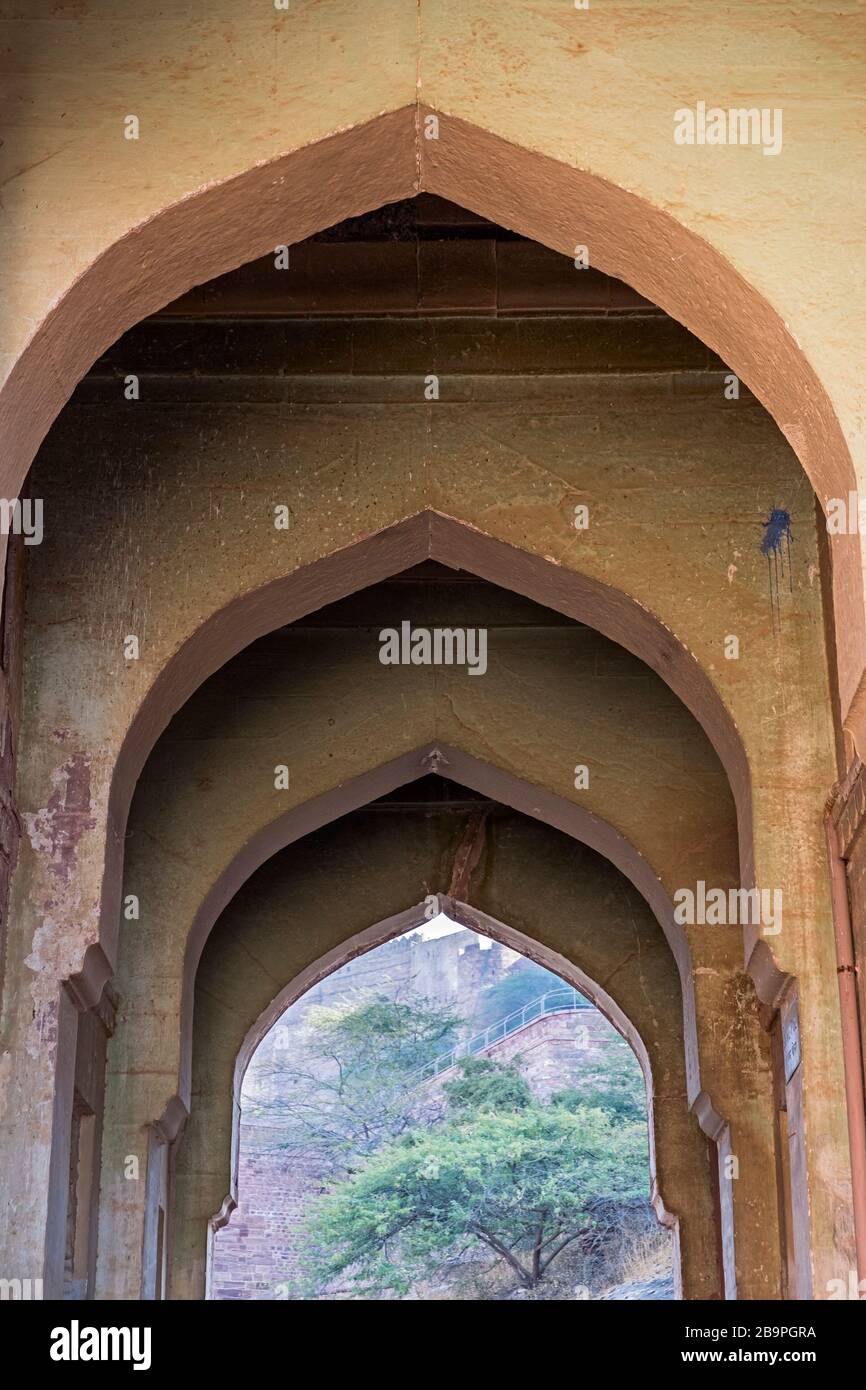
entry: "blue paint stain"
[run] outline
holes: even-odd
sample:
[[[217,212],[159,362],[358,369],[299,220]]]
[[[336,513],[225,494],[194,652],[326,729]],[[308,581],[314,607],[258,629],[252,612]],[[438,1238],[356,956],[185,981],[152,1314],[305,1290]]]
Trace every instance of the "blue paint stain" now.
[[[782,614],[781,610],[780,581],[784,576],[786,561],[788,570],[789,586],[793,594],[793,576],[790,548],[793,542],[790,513],[785,508],[773,508],[768,518],[762,523],[764,533],[760,546],[761,553],[767,557],[773,633],[781,633]]]
[[[791,531],[791,514],[783,508],[773,508],[768,519],[762,523],[765,532],[760,545],[761,553],[768,556],[772,553],[777,555],[781,552],[783,542],[791,542],[793,538]]]

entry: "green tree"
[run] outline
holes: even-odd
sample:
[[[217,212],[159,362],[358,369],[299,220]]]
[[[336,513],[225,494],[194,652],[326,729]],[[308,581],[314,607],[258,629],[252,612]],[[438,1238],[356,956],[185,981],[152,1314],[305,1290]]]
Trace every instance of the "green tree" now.
[[[532,1104],[532,1094],[527,1082],[514,1065],[502,1065],[485,1058],[462,1058],[458,1064],[461,1073],[459,1077],[443,1084],[449,1112],[456,1118],[464,1118],[485,1112],[506,1113],[525,1109]]]
[[[318,1168],[322,1176],[337,1179],[355,1171],[360,1161],[374,1152],[379,1145],[404,1132],[414,1121],[421,1100],[411,1084],[419,1068],[454,1044],[459,1021],[453,1011],[417,998],[402,1002],[377,995],[310,1010],[302,1046],[283,1054],[274,1050],[269,1068],[273,1098],[255,1103],[249,1113],[276,1135],[275,1147],[293,1152]]]
[[[600,1062],[580,1087],[562,1089],[551,1097],[551,1103],[573,1110],[587,1107],[599,1109],[614,1118],[629,1123],[646,1122],[646,1094],[644,1078],[639,1063],[627,1044],[606,1048]]]
[[[534,1289],[565,1249],[591,1235],[603,1208],[645,1199],[647,1183],[647,1139],[645,1125],[617,1123],[598,1109],[532,1105],[506,1114],[476,1113],[471,1120],[408,1132],[373,1155],[359,1172],[318,1201],[309,1230],[311,1291],[322,1291],[338,1280],[351,1296],[377,1297],[405,1293],[419,1280],[458,1259],[474,1245],[509,1267],[522,1288]]]

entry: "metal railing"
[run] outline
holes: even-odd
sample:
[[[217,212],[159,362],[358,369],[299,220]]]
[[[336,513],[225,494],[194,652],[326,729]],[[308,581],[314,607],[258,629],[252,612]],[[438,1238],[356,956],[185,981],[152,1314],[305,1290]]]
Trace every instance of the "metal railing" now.
[[[455,1066],[460,1059],[478,1054],[524,1027],[529,1023],[548,1014],[594,1008],[593,1004],[573,988],[564,987],[548,991],[529,1002],[520,1009],[512,1012],[449,1051],[439,1055],[413,1074],[408,1084],[410,1088],[418,1086],[440,1075]]]

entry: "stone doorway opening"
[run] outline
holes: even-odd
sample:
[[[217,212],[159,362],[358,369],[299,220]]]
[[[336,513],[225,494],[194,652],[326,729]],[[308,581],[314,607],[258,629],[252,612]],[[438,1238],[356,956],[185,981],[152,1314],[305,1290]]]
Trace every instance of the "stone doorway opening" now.
[[[421,924],[346,962],[289,1005],[255,1047],[242,1082],[238,1123],[238,1207],[212,1240],[207,1295],[214,1300],[401,1299],[432,1301],[674,1298],[675,1237],[652,1210],[646,1087],[640,1063],[626,1040],[590,999],[543,965],[441,913],[432,897]]]

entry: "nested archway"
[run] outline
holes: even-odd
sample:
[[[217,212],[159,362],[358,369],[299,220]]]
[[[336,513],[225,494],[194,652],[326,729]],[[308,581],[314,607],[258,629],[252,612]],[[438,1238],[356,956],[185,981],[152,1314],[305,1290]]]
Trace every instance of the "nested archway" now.
[[[805,595],[795,643],[786,642],[768,663],[761,648],[761,624],[767,613],[754,610],[742,658],[749,681],[737,680],[733,665],[715,658],[732,617],[727,583],[719,592],[720,570],[707,586],[707,569],[699,552],[657,555],[651,545],[639,553],[643,585],[624,582],[628,596],[618,592],[612,558],[596,552],[591,574],[583,573],[580,554],[564,552],[556,563],[546,558],[555,508],[546,503],[521,546],[503,540],[514,528],[498,525],[498,516],[521,508],[522,479],[507,500],[498,496],[493,523],[489,499],[479,487],[461,522],[426,509],[359,542],[351,506],[339,533],[326,542],[327,555],[265,584],[268,565],[246,572],[233,586],[244,592],[214,613],[212,593],[232,592],[205,563],[188,584],[181,631],[173,635],[168,611],[159,608],[158,635],[147,642],[142,660],[119,674],[106,660],[101,606],[95,605],[92,629],[83,634],[73,670],[103,668],[99,687],[86,686],[88,700],[112,722],[112,740],[81,754],[89,762],[94,825],[82,827],[81,857],[87,864],[68,914],[57,908],[53,863],[34,862],[35,872],[50,882],[30,882],[20,873],[19,912],[38,916],[42,899],[51,899],[53,920],[69,927],[63,942],[71,973],[76,973],[93,934],[81,926],[98,910],[101,920],[100,943],[90,962],[96,991],[112,965],[119,912],[122,835],[134,782],[157,733],[199,681],[257,634],[429,555],[477,572],[591,623],[642,657],[667,680],[701,722],[722,757],[738,805],[741,881],[747,887],[755,881],[752,791],[757,788],[762,825],[775,810],[778,797],[773,772],[789,754],[792,737],[810,785],[823,785],[821,771],[797,729],[800,713],[812,699],[810,681],[820,679],[820,608],[815,592]],[[798,914],[798,940],[786,935],[775,944],[781,953],[791,943],[782,969],[794,974],[816,915],[826,914],[823,862],[817,864],[810,839],[791,830],[790,843],[778,846],[762,833],[759,880],[773,883],[794,854],[809,857],[797,876],[808,888],[791,910]],[[40,712],[41,747],[33,740],[32,767],[25,776],[36,807],[44,806],[44,781],[69,777],[67,750],[58,751],[47,731],[63,727],[53,706]],[[658,561],[682,575],[660,618],[651,606]],[[302,559],[319,554],[327,508],[306,517]],[[764,1000],[773,1005],[782,982],[757,954],[752,962]],[[702,616],[704,633],[686,623],[682,641],[673,635],[678,602]],[[148,584],[154,567],[171,575],[172,556],[153,550],[139,578]],[[784,679],[791,726],[774,716],[777,678]],[[644,530],[638,515],[622,530],[629,550]],[[424,498],[408,495],[389,510],[397,514]],[[95,872],[99,852],[105,855],[102,883]],[[270,554],[270,569],[281,569],[282,555]],[[64,625],[54,621],[43,630],[60,635]],[[756,946],[753,934],[744,945],[748,959]],[[445,489],[447,473],[432,491]],[[544,490],[556,489],[552,473]],[[778,728],[770,742],[767,728]],[[791,818],[791,793],[785,807]]]
[[[88,997],[88,992],[93,985],[97,992],[111,963],[110,936],[116,921],[116,914],[111,911],[110,906],[111,898],[103,898],[103,909],[108,921],[109,934],[104,940],[101,948],[92,952],[88,963],[93,972],[90,981],[86,977],[77,983],[81,986],[84,997]],[[592,590],[590,607],[595,606],[602,615],[600,623],[607,621],[617,622],[622,621],[627,630],[624,610],[632,611],[627,604],[623,607],[611,586],[602,582],[594,575],[590,586]],[[669,667],[678,669],[678,654],[680,650],[666,629],[666,625],[656,620],[653,630],[657,643],[654,649],[654,657],[658,662],[659,668],[668,671]],[[119,859],[119,855],[113,852],[119,849],[119,829],[124,821],[124,809],[116,801],[110,809],[108,818],[109,830],[109,851],[108,858],[111,863],[113,854],[115,865]],[[180,699],[184,694],[182,665],[170,663],[165,668],[170,699]],[[202,637],[202,647],[216,638],[216,649],[208,651],[208,660],[219,660],[219,634],[218,627],[211,627],[206,631],[207,624],[203,622],[192,641]],[[254,610],[249,605],[245,608],[229,605],[232,609],[232,620],[239,624],[235,636],[235,640],[247,640],[250,634],[249,629],[241,631],[245,620]],[[781,983],[779,977],[770,972],[768,977],[762,974],[759,976],[766,998],[776,1004]],[[467,543],[463,550],[444,547],[441,552],[444,556],[457,557],[458,563],[465,551],[467,555],[466,564],[471,567],[476,544],[473,536],[471,544]],[[554,576],[555,596],[549,600],[563,605],[559,594],[561,573],[567,567],[562,565],[551,567],[547,561],[544,567],[545,574]],[[430,517],[420,513],[422,523],[426,523],[429,529],[428,536],[441,527],[454,524],[441,520],[435,512]],[[683,689],[687,690],[698,666],[686,653],[686,660],[683,668]],[[505,543],[506,548],[504,552],[510,563],[516,553],[518,560],[522,555],[522,551]],[[732,761],[737,762],[736,750],[738,746],[737,732],[735,727],[731,735]],[[499,544],[492,547],[501,556],[503,543],[500,536],[483,538],[486,540],[492,539]],[[748,864],[752,846],[747,840],[742,858],[743,864]],[[359,559],[358,551],[354,548],[350,558],[347,554],[342,557],[348,564]],[[644,604],[638,603],[633,606],[642,621],[645,613]],[[76,903],[76,916],[85,923],[88,919],[88,913],[79,911],[79,905]],[[534,546],[534,561],[538,561],[542,542]],[[313,580],[313,592],[315,592],[316,581],[321,578],[321,573],[306,576]],[[728,722],[729,733],[733,716],[729,707],[725,712]],[[573,572],[565,577],[565,588],[573,584]],[[154,705],[150,705],[146,711],[145,726],[148,718],[154,714]],[[270,596],[277,599],[284,595],[281,588],[276,594]],[[105,957],[105,944],[109,944],[108,963]],[[490,574],[496,573],[493,560],[491,560]],[[227,617],[228,607],[221,612],[220,617]],[[748,873],[744,870],[745,882],[751,882]],[[741,772],[746,763],[744,758],[739,763]],[[408,526],[407,523],[397,522],[395,527]],[[566,603],[571,601],[571,595],[566,593]],[[75,952],[71,948],[69,953],[72,958]],[[744,776],[743,780],[748,786],[748,778]],[[611,609],[615,610],[611,620]],[[105,904],[109,904],[107,912]],[[758,965],[763,963],[758,959]]]
[[[213,652],[211,652],[210,655],[210,659],[213,659]],[[249,630],[247,630],[246,634],[248,638],[249,636]],[[236,642],[236,638],[235,636],[235,640]],[[174,693],[177,694],[177,692]]]
[[[270,677],[263,654],[250,653],[254,707],[271,711],[264,727],[246,706],[237,672],[227,669],[212,696],[205,687],[186,713],[189,749],[182,728],[165,746],[142,790],[141,812],[132,819],[128,887],[144,904],[143,920],[125,934],[127,956],[118,981],[126,999],[125,1032],[113,1046],[112,1078],[133,1077],[138,1109],[110,1118],[125,1136],[156,1120],[171,1133],[189,1100],[188,1036],[192,977],[200,948],[219,910],[247,875],[280,844],[433,767],[553,823],[609,855],[632,877],[667,931],[681,969],[686,1014],[690,1098],[713,1136],[720,1126],[698,1078],[701,1064],[714,1072],[705,1089],[726,1108],[737,1103],[738,1124],[760,1150],[759,1131],[769,1123],[766,1065],[755,1052],[707,1055],[694,1027],[692,956],[685,935],[674,921],[670,898],[681,876],[722,875],[736,883],[736,834],[721,769],[685,714],[658,680],[591,633],[560,625],[526,653],[512,640],[499,651],[491,633],[491,667],[482,683],[463,679],[463,692],[441,672],[436,677],[441,707],[422,673],[392,669],[386,686],[366,632],[359,647],[348,640],[345,617],[333,616],[343,681],[334,684],[323,624],[299,636],[294,650],[292,628],[280,635]],[[722,965],[723,941],[698,934],[695,939],[708,1040],[714,1011],[748,1008],[738,991],[740,951],[735,930],[726,965]],[[634,799],[656,806],[649,819],[663,825],[668,792],[681,807],[669,818],[668,869],[662,870],[654,847],[644,856],[630,845],[622,810]],[[590,794],[567,798],[551,789],[570,782],[574,762],[563,751],[584,742],[590,727],[598,777]],[[625,786],[615,773],[631,744],[625,729],[644,730],[656,761],[632,768],[634,782]],[[468,726],[498,727],[505,761],[501,772],[476,755],[487,753],[486,741],[466,744]],[[257,777],[248,751],[255,748],[263,771],[285,757],[292,766],[292,790],[274,798],[272,779]],[[741,1252],[748,1244],[751,1179],[763,1191],[772,1180],[753,1167],[732,1193],[743,1205]],[[185,931],[192,931],[184,971],[185,1020],[181,1055],[174,1050]],[[142,1048],[164,1054],[167,1059],[152,1071],[150,1105],[135,1059]],[[110,1248],[135,1245],[113,1212],[102,1229]],[[428,730],[446,733],[458,743],[411,744]],[[149,982],[156,962],[165,984],[155,1004]],[[216,742],[220,708],[232,711],[223,744]],[[695,751],[691,765],[677,773],[675,763],[688,743]],[[690,835],[699,857],[688,865],[682,855]],[[297,809],[273,821],[275,807],[295,800]],[[520,731],[532,729],[533,754],[528,760]],[[444,716],[455,699],[460,717],[452,729]],[[153,842],[172,844],[167,856],[154,855]],[[393,758],[377,767],[376,743]],[[509,718],[495,716],[497,691]],[[611,672],[606,679],[599,668],[606,650]],[[395,748],[409,740],[408,753],[394,760]],[[136,1190],[125,1184],[126,1202],[135,1204]],[[577,677],[583,661],[596,675]],[[164,905],[162,936],[153,936]],[[206,748],[206,761],[187,756]],[[628,758],[639,764],[638,743]],[[232,786],[230,807],[221,789]],[[523,778],[513,776],[523,757]]]
[[[233,1125],[239,1084],[251,1050],[285,1005],[337,965],[422,921],[426,906],[390,912],[416,884],[434,891],[439,882],[451,881],[455,852],[478,813],[434,801],[425,813],[388,799],[352,814],[276,855],[254,874],[222,915],[205,948],[198,976],[191,1112],[176,1153],[174,1184],[177,1205],[171,1297],[202,1297],[206,1225],[220,1207],[226,1217],[234,1194]],[[686,1090],[676,967],[650,911],[614,869],[561,834],[502,808],[487,806],[487,845],[462,889],[473,906],[446,899],[449,916],[504,941],[558,972],[593,997],[636,1048],[652,1084],[654,1193],[660,1218],[680,1225],[686,1296],[720,1296],[718,1229],[707,1141],[689,1108]],[[486,910],[509,901],[517,930],[493,920]],[[371,901],[380,902],[389,916],[377,925],[353,929],[369,917]],[[285,975],[290,983],[274,996],[274,981]]]
[[[102,668],[101,686],[86,685],[87,699],[112,723],[112,739],[81,754],[89,760],[95,825],[81,836],[88,858],[86,882],[80,884],[66,935],[71,974],[92,939],[79,925],[98,909],[102,922],[100,950],[91,962],[97,989],[111,963],[118,913],[121,834],[135,777],[158,730],[200,679],[255,634],[399,566],[431,554],[479,571],[593,623],[638,653],[663,674],[704,724],[724,761],[740,808],[740,854],[742,882],[754,882],[750,762],[775,767],[791,735],[785,727],[771,749],[765,735],[776,695],[776,678],[784,678],[792,724],[811,695],[806,677],[820,679],[819,668],[804,670],[803,651],[814,648],[821,608],[812,601],[803,615],[803,643],[783,646],[785,666],[767,663],[760,648],[760,614],[743,656],[751,680],[761,684],[761,707],[756,718],[726,663],[713,660],[732,615],[719,598],[717,573],[710,588],[700,547],[688,556],[688,570],[678,544],[675,571],[683,571],[672,602],[655,614],[652,578],[661,557],[670,573],[671,554],[657,555],[650,546],[640,554],[642,585],[622,579],[628,598],[618,595],[610,556],[596,554],[588,575],[566,549],[554,564],[546,557],[556,510],[546,503],[521,547],[514,544],[514,528],[497,524],[510,507],[497,495],[497,523],[490,523],[490,501],[479,488],[460,523],[429,510],[386,526],[379,536],[358,542],[353,512],[325,547],[329,555],[278,580],[264,583],[269,567],[247,569],[233,587],[244,593],[213,613],[212,589],[221,597],[230,590],[205,564],[185,581],[184,625],[176,635],[162,606],[141,662],[124,670],[122,682],[105,656],[102,609],[96,604],[93,629],[83,633],[69,672]],[[44,745],[33,757],[32,804],[42,806],[44,779],[67,776],[68,754]],[[325,512],[307,517],[302,560],[320,552]],[[711,619],[711,631],[701,634],[686,622],[678,643],[677,602]],[[54,921],[58,920],[56,894],[38,883],[21,895],[20,912],[37,911],[42,896],[52,896]],[[171,574],[174,557],[153,549],[139,581],[151,585],[153,569]],[[768,806],[775,793],[768,775],[759,776],[755,785]],[[390,511],[398,515],[425,499],[423,495],[401,497]],[[644,528],[634,516],[624,533],[629,550]],[[40,734],[58,726],[53,707],[41,711]],[[98,852],[105,854],[104,882],[100,885],[90,870]],[[519,517],[524,479],[506,500]],[[774,880],[778,865],[764,857],[762,878]],[[821,907],[811,901],[801,905],[804,923]],[[781,984],[771,971],[765,995],[772,996]],[[432,491],[441,492],[449,481],[447,473]],[[285,569],[282,552],[271,569]],[[558,487],[551,471],[545,491]],[[748,432],[736,447],[749,448]]]
[[[298,232],[289,214],[320,216],[323,201],[334,187],[351,188],[355,211],[373,199],[422,184],[468,198],[483,197],[489,210],[505,199],[504,215],[527,227],[536,215],[545,223],[539,234],[566,250],[587,224],[600,248],[600,264],[633,275],[650,294],[654,273],[661,288],[655,296],[699,329],[700,312],[708,312],[722,350],[729,334],[733,351],[724,355],[765,396],[810,466],[817,472],[829,458],[831,488],[816,487],[823,502],[831,489],[843,495],[851,480],[845,445],[825,386],[814,376],[806,357],[820,348],[816,336],[797,331],[797,313],[774,312],[752,286],[760,281],[761,244],[750,267],[736,239],[714,230],[712,246],[657,209],[668,201],[658,185],[641,185],[640,197],[620,191],[630,184],[610,152],[598,162],[586,152],[577,162],[599,173],[587,174],[569,165],[568,140],[580,132],[573,108],[564,137],[555,135],[546,104],[531,99],[551,89],[542,58],[560,54],[548,39],[528,56],[529,77],[521,78],[512,104],[496,84],[497,101],[477,98],[490,84],[466,82],[473,98],[444,84],[440,65],[429,98],[453,138],[428,149],[419,138],[417,31],[412,23],[387,50],[395,59],[370,103],[352,83],[334,82],[340,111],[304,110],[296,126],[299,150],[286,154],[284,136],[269,147],[256,136],[253,155],[243,139],[224,154],[165,162],[169,196],[161,179],[142,200],[142,184],[129,177],[135,193],[110,230],[79,240],[87,248],[68,260],[54,251],[33,300],[9,317],[16,339],[7,420],[15,448],[23,442],[22,459],[76,376],[75,362],[84,363],[102,335],[112,336],[129,315],[137,318],[155,286],[149,256],[182,286],[189,282],[193,253],[211,231],[219,247],[212,262],[199,256],[197,274],[225,268],[226,243],[246,221],[259,184],[267,212],[254,233],[266,244]],[[827,1093],[838,1096],[839,1068],[835,1052],[836,1020],[823,985],[833,973],[824,906],[798,859],[795,880],[803,911],[779,951],[784,969],[807,980],[806,1018],[812,1076],[829,1078]],[[91,901],[84,891],[81,901],[62,900],[53,929],[48,917],[28,937],[20,958],[37,945],[49,964],[21,1008],[46,1035],[57,1025],[57,983],[80,972],[85,943],[92,946],[89,978],[77,980],[83,1001],[92,1003],[113,963],[92,941]],[[840,624],[840,709],[846,710],[862,664],[862,608],[855,561],[856,539],[843,539],[832,574],[846,619]],[[814,1168],[832,1176],[815,1200],[821,1243],[830,1247],[834,1199],[845,1195],[838,1159],[844,1137],[828,1106],[809,1095],[809,1116]],[[16,188],[14,229],[32,233],[34,209],[51,205],[51,171],[40,156],[35,164],[38,196],[28,199]],[[797,834],[814,845],[813,809],[821,804],[827,785],[811,763],[795,821]],[[17,1076],[11,1111],[18,1097],[32,1097],[33,1114],[49,1113],[54,1079],[45,1068],[34,1080],[25,1062]],[[784,822],[786,788],[770,787],[765,818]],[[330,154],[344,168],[348,150],[354,165],[352,177],[328,179],[320,156]],[[520,148],[521,121],[530,119],[532,154]],[[14,1038],[24,1057],[33,1057],[34,1036]],[[74,217],[80,206],[72,199],[63,225],[84,230]],[[106,836],[123,836],[122,815],[107,826]],[[778,1002],[779,979],[771,977],[764,996]],[[359,30],[351,28],[352,39],[338,48],[351,59]],[[799,769],[807,734],[790,751]],[[73,762],[67,781],[80,789],[79,765]],[[307,159],[307,180],[297,179],[300,154]],[[27,808],[32,815],[47,804],[47,794]],[[43,1158],[47,1147],[41,1131],[34,1145]],[[700,210],[693,207],[683,221],[696,225]],[[363,123],[373,116],[374,146]],[[87,181],[67,177],[67,186],[76,189]],[[433,49],[448,47],[439,31]],[[803,731],[808,723],[792,719],[792,728]],[[106,807],[100,802],[98,816],[104,828]]]

